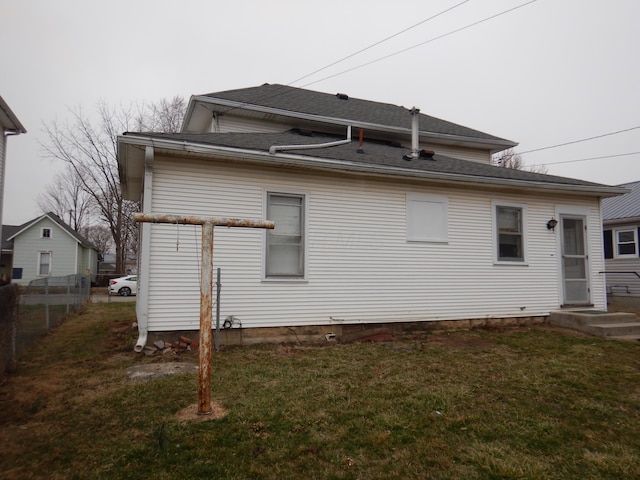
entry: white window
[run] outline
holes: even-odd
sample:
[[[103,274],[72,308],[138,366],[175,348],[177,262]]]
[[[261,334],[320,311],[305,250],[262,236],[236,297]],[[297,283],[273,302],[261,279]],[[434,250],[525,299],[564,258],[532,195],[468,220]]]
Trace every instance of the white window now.
[[[275,222],[275,229],[266,231],[265,278],[304,278],[305,272],[305,196],[288,194],[274,193],[267,192],[267,219]]]
[[[42,276],[50,275],[51,271],[52,252],[39,252],[38,261],[38,275],[44,275]]]
[[[526,207],[520,204],[502,203],[493,202],[494,245],[495,260],[500,263],[504,262],[524,264],[526,258],[526,239],[525,235],[526,217]]]
[[[51,238],[51,229],[49,228],[42,228],[42,238]]]
[[[414,194],[409,193],[406,197],[407,241],[426,242],[448,242],[448,201],[447,197],[434,195]]]
[[[615,240],[616,242],[615,257],[634,257],[638,256],[638,240],[637,236],[638,232],[634,227],[633,229],[623,229],[615,230]]]

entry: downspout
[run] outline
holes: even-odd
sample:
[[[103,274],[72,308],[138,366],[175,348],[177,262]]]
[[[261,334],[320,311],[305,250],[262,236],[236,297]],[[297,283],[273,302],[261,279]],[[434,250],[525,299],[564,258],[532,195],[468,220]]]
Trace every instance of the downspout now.
[[[141,352],[146,345],[148,336],[148,322],[149,288],[151,235],[151,223],[143,223],[141,226],[140,270],[138,273],[138,289],[136,301],[136,313],[139,335],[134,351]],[[145,150],[145,165],[142,208],[145,214],[151,213],[153,169],[154,151],[153,146],[147,146]]]
[[[351,126],[347,126],[347,138],[343,140],[318,144],[300,145],[272,145],[269,149],[269,154],[274,154],[278,151],[297,150],[318,149],[347,144],[351,142]]]
[[[414,159],[418,158],[419,154],[419,114],[420,110],[414,106],[410,111],[412,118],[412,140],[411,157]]]

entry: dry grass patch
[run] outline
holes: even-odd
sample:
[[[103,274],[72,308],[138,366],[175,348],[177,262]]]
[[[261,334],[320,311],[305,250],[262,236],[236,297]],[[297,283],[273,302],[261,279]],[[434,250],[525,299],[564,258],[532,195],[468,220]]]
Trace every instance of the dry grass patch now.
[[[3,445],[0,463],[3,478],[104,479],[172,478],[445,479],[625,479],[640,478],[640,360],[638,345],[583,336],[557,329],[520,327],[415,335],[387,344],[330,344],[326,346],[267,345],[225,349],[213,355],[212,396],[218,414],[194,420],[198,376],[187,374],[135,383],[125,379],[128,367],[160,361],[197,362],[197,354],[148,358],[134,353],[133,303],[92,304],[82,315],[74,316],[35,347],[0,389],[0,439]]]

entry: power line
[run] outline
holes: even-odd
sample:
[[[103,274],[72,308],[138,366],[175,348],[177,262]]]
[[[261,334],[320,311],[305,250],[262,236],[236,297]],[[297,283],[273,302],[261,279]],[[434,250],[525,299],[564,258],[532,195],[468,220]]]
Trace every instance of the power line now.
[[[377,46],[406,32],[440,16],[466,3],[471,0],[465,0],[438,13],[417,23],[383,39],[365,47],[342,58],[303,76],[287,84],[289,86],[300,81],[338,64],[346,60]]]
[[[530,0],[528,2],[485,18],[428,40],[411,46],[365,63],[337,73],[303,85],[305,87],[333,78],[381,61],[435,41],[488,21],[514,11],[528,5],[536,2],[538,0]]]
[[[300,89],[323,81],[364,67],[381,61],[435,41],[488,21],[514,11],[528,5],[536,2],[538,0],[529,0],[529,1],[517,6],[459,28],[449,32],[390,54],[360,65],[314,81],[303,85]],[[415,27],[441,15],[469,1],[466,0],[435,15],[382,40],[348,56],[289,83],[288,86],[312,75],[329,67],[339,63],[381,43],[401,34]],[[264,100],[277,97],[287,92],[283,90],[279,93],[269,94],[252,101]],[[245,102],[240,106],[231,107],[222,113],[226,113],[238,109],[242,109],[251,103]]]
[[[322,71],[327,69],[368,50],[423,24],[440,16],[470,1],[471,0],[465,0],[438,13],[385,38],[367,46],[342,58],[320,68],[301,77],[286,84],[286,86],[289,86]],[[252,102],[270,99],[282,95],[288,91],[282,88],[282,92],[267,94],[253,100]],[[231,107],[223,112],[223,114],[237,109],[241,109],[250,104],[249,102],[245,102],[240,106]],[[312,83],[307,84],[311,85]]]
[[[611,155],[594,157],[579,159],[563,161],[544,163],[539,164],[527,165],[527,167],[532,167],[552,165],[572,163],[594,160],[613,158],[640,154],[640,150],[635,152],[632,152],[620,154]]]
[[[640,128],[640,126],[630,128],[608,133],[568,142],[539,148],[521,152],[517,152],[517,154],[523,154],[545,150],[559,147],[583,142],[605,137],[614,135],[635,130]]]

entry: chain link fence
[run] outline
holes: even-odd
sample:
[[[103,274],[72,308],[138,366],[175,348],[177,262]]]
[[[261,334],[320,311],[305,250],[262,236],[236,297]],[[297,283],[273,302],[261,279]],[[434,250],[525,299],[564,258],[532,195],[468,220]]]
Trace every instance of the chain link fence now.
[[[28,286],[23,287],[13,284],[0,287],[0,373],[6,372],[20,358],[26,353],[35,340],[43,336],[53,329],[69,314],[77,311],[86,303],[90,301],[91,287],[90,277],[81,275],[70,275],[62,277],[48,277],[30,282]]]

